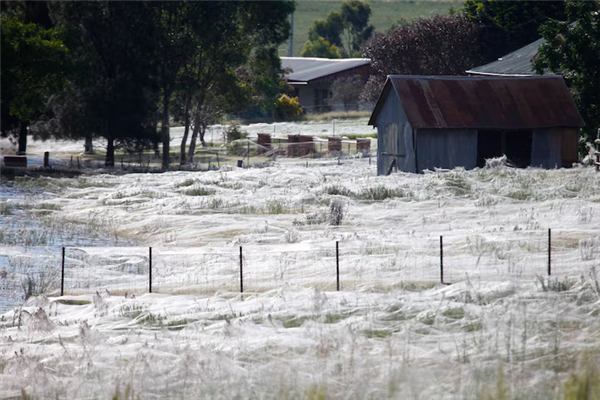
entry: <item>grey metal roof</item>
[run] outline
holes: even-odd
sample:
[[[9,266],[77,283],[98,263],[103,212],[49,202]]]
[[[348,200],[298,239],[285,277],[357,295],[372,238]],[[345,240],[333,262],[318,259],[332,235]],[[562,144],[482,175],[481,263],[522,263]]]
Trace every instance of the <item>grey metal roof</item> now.
[[[585,124],[562,77],[557,75],[551,75],[524,77],[509,77],[435,76],[389,75],[368,124],[376,126],[377,116],[387,96],[394,94],[399,96],[404,111],[413,129],[432,128],[514,129],[527,129],[557,127],[581,127]]]
[[[539,47],[546,42],[543,38],[531,43],[488,64],[471,69],[466,71],[467,74],[478,75],[492,75],[515,76],[527,76],[536,75],[531,63],[538,53]]]
[[[294,82],[305,83],[339,73],[351,69],[371,64],[369,59],[333,59],[315,58],[293,57],[280,57],[283,68],[291,68],[292,72],[286,75],[286,79],[293,84]]]

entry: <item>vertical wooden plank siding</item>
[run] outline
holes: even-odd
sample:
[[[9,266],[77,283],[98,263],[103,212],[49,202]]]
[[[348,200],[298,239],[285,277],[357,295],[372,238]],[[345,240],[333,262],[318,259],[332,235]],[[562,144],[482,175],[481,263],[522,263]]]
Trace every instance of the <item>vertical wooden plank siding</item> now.
[[[416,172],[414,148],[412,137],[412,129],[403,110],[395,89],[391,89],[388,94],[380,111],[377,117],[378,143],[378,156],[377,167],[378,175],[385,175],[388,171],[395,159],[397,169],[406,172]]]
[[[571,167],[574,163],[578,162],[578,150],[579,128],[566,127],[561,129],[562,151],[562,167]]]
[[[472,169],[476,167],[477,159],[477,130],[469,129],[421,129],[417,131],[417,149],[418,171],[421,172],[426,169],[433,170],[437,168],[452,169],[460,166],[466,169]]]
[[[539,167],[547,169],[558,168],[562,167],[562,148],[561,129],[541,128],[541,129],[533,129],[531,167]]]

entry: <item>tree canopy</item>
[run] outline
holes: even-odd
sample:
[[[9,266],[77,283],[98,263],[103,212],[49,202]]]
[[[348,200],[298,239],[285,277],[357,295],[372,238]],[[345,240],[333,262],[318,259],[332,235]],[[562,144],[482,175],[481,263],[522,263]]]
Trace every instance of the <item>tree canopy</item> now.
[[[59,29],[46,29],[34,23],[26,23],[13,16],[3,15],[1,19],[1,43],[2,65],[1,83],[2,87],[1,96],[1,104],[2,114],[0,129],[4,136],[11,135],[19,137],[19,152],[26,153],[26,129],[30,122],[35,120],[44,111],[47,99],[53,93],[61,91],[66,85],[64,71],[68,50],[63,42],[62,33]]]
[[[593,138],[600,126],[600,1],[586,1],[584,2],[569,2],[566,9],[568,21],[549,20],[540,28],[540,32],[546,43],[541,46],[537,58],[533,63],[537,73],[542,74],[547,70],[563,75],[568,86],[572,88],[572,94],[586,124],[583,130],[585,139]]]
[[[539,39],[538,28],[550,18],[560,20],[565,20],[565,1],[516,1],[494,0],[465,0],[462,10],[466,16],[484,26],[481,33],[485,46],[482,50],[487,61],[491,61]]]
[[[242,106],[254,103],[261,109],[273,108],[283,86],[283,73],[276,49],[289,35],[289,17],[295,6],[293,1],[220,1],[204,2],[182,1],[162,2],[134,1],[126,2],[102,0],[93,2],[2,2],[2,134],[31,125],[39,135],[74,138],[104,137],[107,141],[106,165],[113,165],[115,147],[122,145],[144,147],[161,139],[163,146],[162,166],[166,168],[170,165],[170,120],[175,113],[182,116],[188,128],[192,125],[202,141],[202,126],[224,112],[239,112]],[[159,118],[162,123],[160,136],[156,132]],[[181,145],[185,153],[186,141]]]
[[[335,46],[340,54],[345,58],[360,56],[360,51],[361,47],[372,35],[374,31],[374,27],[368,23],[371,15],[371,9],[368,3],[360,0],[348,0],[341,4],[341,11],[330,11],[325,19],[314,21],[309,31],[309,38],[302,52],[302,57],[311,57],[314,53],[325,54],[336,54],[336,51],[330,46]]]
[[[333,59],[342,58],[337,46],[332,44],[323,37],[318,37],[316,40],[308,41],[307,42],[301,53],[301,57],[308,57],[329,58]]]

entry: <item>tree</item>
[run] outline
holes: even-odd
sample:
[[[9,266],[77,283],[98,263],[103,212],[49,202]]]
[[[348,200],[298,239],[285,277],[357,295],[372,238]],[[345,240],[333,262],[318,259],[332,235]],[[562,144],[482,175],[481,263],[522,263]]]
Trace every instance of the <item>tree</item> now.
[[[333,82],[331,86],[331,90],[334,100],[340,100],[344,105],[345,111],[349,111],[352,108],[358,110],[360,97],[364,84],[360,77],[361,76],[349,76],[345,77],[340,77]]]
[[[443,16],[437,15],[430,18],[422,18],[415,21],[412,25],[400,27],[385,34],[378,34],[363,49],[363,56],[371,59],[373,68],[381,74],[458,75],[464,74],[466,69],[479,64],[481,60],[479,34],[480,26],[466,17],[458,15],[450,16]]]
[[[330,46],[335,46],[343,57],[347,58],[349,57],[360,56],[360,51],[361,45],[371,37],[374,31],[374,27],[368,23],[371,14],[371,10],[369,4],[363,1],[357,0],[349,0],[341,4],[341,11],[330,11],[325,20],[315,20],[309,31],[309,41],[307,41],[302,52],[302,57],[310,57],[314,55],[303,55],[306,54],[337,54]]]
[[[146,146],[156,134],[155,113],[158,93],[153,78],[156,74],[156,68],[152,57],[148,57],[154,46],[152,39],[154,30],[147,3],[137,2],[96,1],[92,2],[57,2],[51,12],[59,25],[63,26],[73,44],[73,61],[75,72],[68,93],[53,100],[53,114],[44,126],[54,130],[45,134],[72,137],[82,137],[91,131],[95,136],[104,137],[107,141],[105,165],[113,167],[115,148],[121,145],[138,148]],[[73,109],[79,110],[80,114],[74,113]]]
[[[44,110],[48,98],[52,93],[60,91],[65,87],[66,83],[64,72],[68,50],[63,42],[62,33],[59,29],[46,29],[34,23],[25,23],[14,16],[3,15],[1,21],[1,50],[2,56],[1,73],[1,104],[2,114],[0,129],[4,137],[10,135],[18,137],[18,154],[26,154],[28,126],[39,117]]]
[[[341,58],[341,55],[337,47],[326,40],[322,37],[319,37],[317,40],[307,41],[301,53],[301,57],[307,57],[330,58],[334,59],[337,58]]]
[[[286,83],[284,79],[286,71],[282,68],[281,61],[278,54],[278,50],[274,47],[255,49],[246,65],[237,68],[236,73],[239,82],[238,85],[247,89],[248,101],[241,111],[243,117],[247,118],[258,117],[272,117],[277,99],[284,93],[293,93],[293,88]]]
[[[540,32],[546,41],[539,49],[538,57],[533,62],[534,68],[538,74],[542,74],[547,70],[563,75],[567,84],[572,90],[572,94],[586,124],[582,131],[583,140],[587,140],[593,137],[600,126],[600,74],[599,70],[600,56],[600,1],[569,2],[566,10],[569,22],[550,20],[540,28]]]
[[[481,25],[461,15],[450,15],[444,16],[436,15],[430,18],[422,18],[415,21],[410,25],[401,26],[384,34],[377,34],[363,49],[363,56],[371,59],[371,64],[379,77],[374,77],[367,82],[364,96],[373,100],[376,93],[380,93],[386,76],[390,74],[419,75],[463,75],[468,68],[482,63],[480,33]]]
[[[482,38],[486,45],[483,49],[486,60],[488,62],[533,42],[539,38],[538,28],[550,18],[564,20],[565,16],[565,1],[516,1],[494,0],[464,0],[463,11],[469,18],[482,24],[484,28],[481,32]]]
[[[342,13],[337,11],[330,11],[325,20],[315,20],[309,31],[309,41],[315,42],[321,38],[333,45],[340,47],[342,47],[341,34],[344,28],[345,22]]]
[[[358,0],[349,0],[341,4],[342,13],[344,24],[344,30],[345,44],[343,47],[343,52],[346,57],[352,57],[356,55],[360,56],[360,51],[362,44],[368,40],[372,35],[374,31],[374,26],[367,24],[371,15],[371,9],[368,3]]]
[[[265,2],[203,2],[201,10],[191,23],[189,37],[191,50],[190,55],[182,70],[189,78],[188,82],[182,89],[184,96],[191,98],[192,107],[189,111],[193,117],[194,130],[192,134],[189,154],[192,154],[197,136],[205,146],[203,137],[207,125],[222,112],[239,110],[241,105],[248,103],[259,86],[266,90],[266,86],[259,85],[255,86],[247,85],[248,81],[243,79],[239,68],[247,63],[253,54],[259,58],[254,58],[255,66],[260,66],[258,59],[264,60],[266,69],[281,71],[280,62],[276,56],[275,46],[286,40],[289,34],[288,16],[292,13],[295,7],[293,1]],[[185,148],[188,137],[184,134],[181,144],[182,154],[181,163],[186,163]],[[266,76],[262,74],[262,83],[268,86]]]

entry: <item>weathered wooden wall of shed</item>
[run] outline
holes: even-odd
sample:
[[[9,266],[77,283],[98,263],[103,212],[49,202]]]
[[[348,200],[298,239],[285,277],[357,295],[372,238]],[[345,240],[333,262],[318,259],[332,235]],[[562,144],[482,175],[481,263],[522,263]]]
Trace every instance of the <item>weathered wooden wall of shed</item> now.
[[[562,128],[542,128],[542,129],[533,129],[531,164],[532,167],[539,167],[549,169],[562,167]]]
[[[386,175],[395,159],[397,169],[406,172],[416,172],[416,167],[413,138],[413,131],[404,112],[399,99],[394,90],[390,90],[378,115],[376,123],[378,132],[378,175]]]
[[[472,169],[476,167],[477,159],[477,130],[471,129],[419,129],[416,134],[417,140],[417,155],[418,171],[421,172],[426,169],[433,170],[437,168],[451,169],[461,166],[467,169]]]
[[[562,144],[562,167],[571,167],[574,163],[578,162],[578,151],[579,133],[579,129],[575,127],[567,127],[561,128]]]

